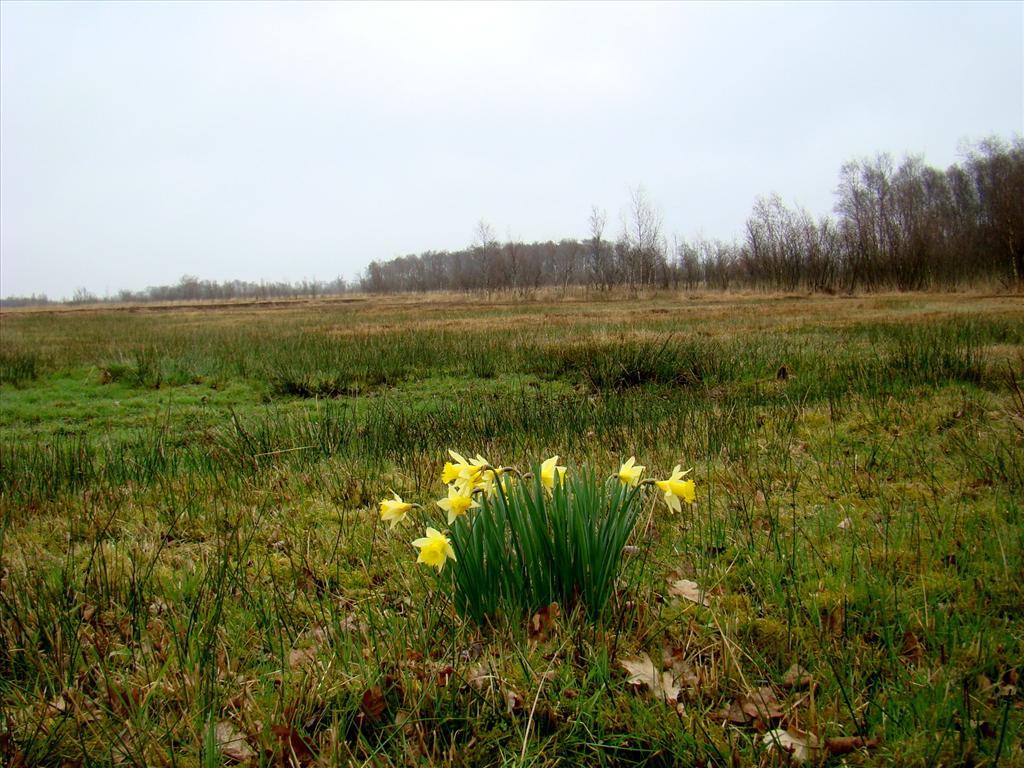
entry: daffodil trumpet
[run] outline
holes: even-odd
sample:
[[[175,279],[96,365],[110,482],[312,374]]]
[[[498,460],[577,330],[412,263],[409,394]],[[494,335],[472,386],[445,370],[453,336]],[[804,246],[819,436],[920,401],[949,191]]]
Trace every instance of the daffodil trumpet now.
[[[380,519],[390,522],[392,529],[400,522],[404,521],[408,514],[413,509],[422,509],[421,505],[411,502],[404,501],[393,489],[391,492],[393,498],[381,500],[379,504]]]
[[[663,492],[666,505],[674,512],[678,513],[682,512],[681,499],[691,505],[695,504],[696,500],[694,481],[682,479],[693,470],[682,471],[680,465],[676,465],[668,479],[655,482],[656,487]]]
[[[617,480],[625,486],[634,488],[638,487],[643,473],[647,468],[643,465],[639,465],[635,463],[635,456],[630,456],[620,467],[619,471],[611,479]]]
[[[665,481],[660,481],[655,478],[645,478],[639,482],[638,486],[643,486],[658,485],[659,482],[663,482]],[[693,471],[693,467],[684,471],[679,474],[679,478],[685,477]]]

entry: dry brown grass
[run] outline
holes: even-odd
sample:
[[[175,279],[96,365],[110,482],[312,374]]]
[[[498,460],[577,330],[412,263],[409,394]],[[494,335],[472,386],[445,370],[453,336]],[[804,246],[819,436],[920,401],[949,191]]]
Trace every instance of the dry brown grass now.
[[[443,292],[384,295],[352,294],[307,298],[260,300],[251,299],[112,304],[54,305],[2,309],[4,315],[63,314],[190,312],[208,313],[217,310],[231,310],[237,312],[290,312],[314,309],[345,309],[376,315],[423,310],[430,313],[520,311],[529,307],[577,313],[582,306],[589,315],[621,317],[625,315],[663,314],[673,308],[710,308],[719,313],[754,306],[767,309],[770,314],[788,314],[796,307],[830,311],[839,303],[846,309],[890,308],[894,306],[913,306],[945,308],[967,305],[973,308],[988,306],[1020,310],[1024,305],[1024,298],[1018,293],[971,290],[903,293],[899,292],[833,295],[785,292],[741,291],[650,291],[635,296],[623,291],[602,292],[578,290],[542,291],[524,298],[502,293],[489,296],[477,293]]]

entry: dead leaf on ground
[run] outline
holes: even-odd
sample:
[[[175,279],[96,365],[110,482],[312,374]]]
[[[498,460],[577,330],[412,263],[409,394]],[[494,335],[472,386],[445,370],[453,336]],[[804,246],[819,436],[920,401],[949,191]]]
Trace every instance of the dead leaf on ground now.
[[[339,624],[339,629],[343,631],[358,634],[365,634],[368,625],[363,621],[354,613],[348,613],[345,617]]]
[[[674,679],[680,688],[685,688],[694,691],[699,690],[701,681],[699,670],[686,658],[684,649],[666,644],[663,648],[663,667],[671,670]]]
[[[538,610],[531,618],[528,624],[528,638],[531,643],[535,644],[546,641],[553,633],[555,629],[555,624],[560,615],[560,607],[558,603],[551,603],[551,604]]]
[[[474,641],[460,651],[459,656],[460,660],[464,662],[470,662],[475,661],[485,654],[486,646],[482,641]]]
[[[375,685],[365,691],[362,697],[360,709],[365,720],[372,722],[377,722],[381,719],[386,707],[386,701],[380,686]]]
[[[795,662],[787,671],[783,677],[782,682],[783,687],[789,689],[801,689],[813,686],[813,678],[808,671]]]
[[[287,725],[275,725],[270,728],[271,733],[277,740],[277,749],[269,756],[278,758],[278,764],[286,766],[303,766],[312,764],[316,757],[302,735],[293,726]]]
[[[299,667],[305,666],[313,662],[320,650],[328,638],[327,630],[320,626],[314,626],[302,634],[297,640],[297,645],[289,652],[288,661],[289,667],[293,669]]]
[[[720,711],[719,715],[723,720],[736,725],[745,725],[752,719],[747,715],[739,701],[735,700]]]
[[[749,693],[740,702],[743,712],[753,719],[758,720],[767,725],[772,720],[780,719],[784,714],[780,703],[771,687],[764,686]]]
[[[671,672],[664,672],[656,666],[647,654],[642,654],[634,659],[620,659],[619,663],[625,669],[629,676],[627,682],[637,687],[647,687],[659,698],[672,703],[677,702],[680,691],[680,687],[676,686]]]
[[[481,662],[468,670],[466,679],[468,683],[478,690],[483,690],[488,689],[500,681],[489,662]]]
[[[822,608],[820,612],[821,626],[823,631],[833,636],[838,637],[844,633],[845,625],[845,604],[838,604],[830,608]]]
[[[926,652],[925,646],[923,641],[919,639],[915,633],[911,631],[904,632],[903,642],[902,657],[909,663],[915,664],[920,662],[924,659]]]
[[[971,720],[969,725],[980,733],[983,738],[990,739],[994,739],[998,736],[998,732],[996,728],[992,723],[985,721]]]
[[[318,650],[316,647],[308,647],[304,648],[294,648],[289,652],[288,661],[289,667],[293,669],[311,664],[317,656]]]
[[[510,715],[523,708],[524,701],[521,695],[510,688],[505,691],[505,697],[507,713]]]
[[[998,690],[1000,696],[1006,698],[1012,698],[1018,693],[1019,673],[1016,668],[1009,668],[1003,675]]]
[[[535,679],[540,683],[548,682],[556,680],[559,678],[560,673],[558,669],[548,665],[538,676],[535,672],[534,675]]]
[[[446,687],[454,674],[454,668],[450,665],[445,665],[437,670],[437,683],[442,687]]]
[[[670,595],[682,598],[706,607],[710,606],[710,601],[705,591],[695,582],[685,579],[681,579],[670,583],[669,591]]]
[[[236,762],[245,763],[255,758],[256,754],[248,742],[247,736],[229,721],[220,721],[216,726],[215,733],[219,751],[227,758]]]
[[[845,736],[843,737],[835,737],[826,739],[825,745],[825,749],[832,755],[846,754],[861,749],[875,749],[881,742],[880,737],[867,738],[860,736]]]
[[[49,716],[56,716],[61,715],[69,711],[69,706],[62,694],[47,703],[46,708],[46,714]]]
[[[775,729],[764,734],[762,744],[766,746],[769,752],[777,750],[787,753],[793,762],[800,763],[816,760],[821,754],[822,749],[819,741],[814,734],[802,732],[795,729]]]

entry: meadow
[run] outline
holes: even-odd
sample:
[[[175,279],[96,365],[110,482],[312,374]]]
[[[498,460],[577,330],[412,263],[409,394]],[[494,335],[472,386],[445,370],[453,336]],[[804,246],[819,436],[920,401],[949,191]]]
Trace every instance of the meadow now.
[[[1024,305],[1019,296],[961,293],[846,296],[694,293],[506,300],[451,294],[206,305],[137,306],[5,311],[0,319],[0,763],[10,766],[433,765],[481,766],[786,765],[988,766],[1024,764],[1024,698],[1018,680],[1024,654]],[[612,475],[632,455],[657,479],[691,466],[697,502],[673,513],[655,494],[646,498],[606,615],[599,619],[574,604],[541,604],[475,619],[459,609],[453,563],[440,572],[416,562],[416,527],[383,525],[377,506],[394,492],[436,514],[449,449],[522,469],[557,454],[570,474]]]

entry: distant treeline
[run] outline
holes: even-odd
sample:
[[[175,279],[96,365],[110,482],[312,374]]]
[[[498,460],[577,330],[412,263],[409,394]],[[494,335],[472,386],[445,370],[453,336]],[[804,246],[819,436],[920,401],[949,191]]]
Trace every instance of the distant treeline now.
[[[458,251],[431,251],[372,262],[354,284],[344,280],[288,282],[207,281],[186,274],[176,285],[151,287],[100,298],[82,288],[66,303],[183,301],[298,298],[357,291],[380,293],[423,291],[458,291],[507,292],[525,297],[542,288],[586,287],[604,291],[614,289],[757,289],[838,292],[951,288],[989,281],[1016,288],[1024,286],[1024,139],[1016,137],[1010,141],[990,137],[966,149],[964,160],[943,170],[927,166],[919,156],[907,157],[897,166],[890,154],[852,161],[841,167],[833,216],[814,217],[803,208],[787,206],[777,194],[756,200],[740,240],[666,238],[661,216],[642,189],[634,190],[618,233],[608,234],[606,213],[595,207],[590,212],[588,238],[547,242],[498,242],[490,225],[480,221],[473,245]],[[45,295],[0,299],[0,307],[51,304]]]
[[[342,276],[331,281],[305,280],[297,283],[283,282],[250,282],[237,280],[220,283],[216,281],[203,280],[191,275],[184,275],[177,284],[164,286],[152,286],[140,291],[121,290],[114,296],[99,297],[83,288],[76,289],[71,299],[62,302],[49,300],[44,294],[0,299],[0,306],[7,308],[52,304],[133,303],[191,301],[267,300],[290,298],[315,298],[319,296],[341,294],[354,288]]]
[[[741,240],[666,240],[660,215],[641,189],[634,191],[620,232],[611,239],[606,235],[606,215],[595,207],[590,214],[588,239],[538,243],[497,242],[488,224],[480,223],[474,245],[460,251],[433,251],[370,263],[361,278],[359,289],[373,293],[444,290],[529,293],[543,287],[586,286],[601,290],[616,288],[755,288],[830,292],[864,290],[948,288],[990,280],[1014,287],[1024,283],[1024,141],[1019,136],[1010,142],[991,137],[968,149],[964,161],[943,170],[927,166],[920,157],[907,157],[897,166],[889,154],[848,162],[841,168],[834,215],[816,219],[802,208],[790,208],[776,195],[757,199]]]

